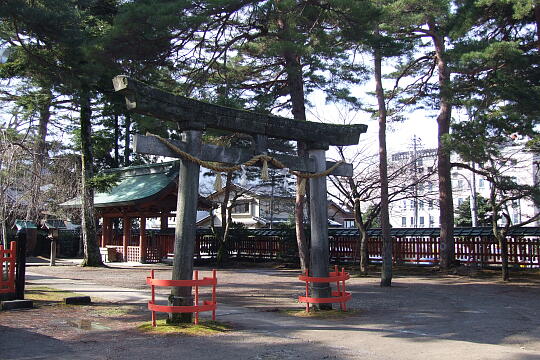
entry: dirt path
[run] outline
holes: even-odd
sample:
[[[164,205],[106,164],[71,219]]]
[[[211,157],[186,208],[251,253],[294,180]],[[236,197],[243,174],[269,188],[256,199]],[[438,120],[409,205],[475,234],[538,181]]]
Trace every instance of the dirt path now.
[[[392,288],[379,288],[377,278],[354,278],[349,281],[353,297],[348,307],[356,311],[352,316],[338,320],[327,320],[298,318],[268,310],[300,306],[295,300],[304,288],[297,279],[298,271],[266,269],[231,269],[218,272],[220,304],[236,310],[221,315],[220,320],[232,323],[235,331],[210,338],[146,335],[135,329],[136,325],[149,319],[143,303],[126,306],[105,302],[89,307],[44,306],[34,310],[0,313],[0,359],[58,358],[141,359],[150,357],[204,359],[294,359],[299,358],[322,359],[457,359],[540,359],[540,288],[537,283],[523,281],[512,284],[502,284],[492,280],[476,280],[455,276],[413,276],[396,278]],[[64,266],[60,267],[29,267],[28,272],[44,279],[51,278],[65,279],[72,284],[99,284],[123,291],[129,289],[146,289],[144,281],[150,267],[97,269]],[[170,278],[170,268],[162,267],[157,271],[157,277]],[[7,338],[17,340],[6,343]]]

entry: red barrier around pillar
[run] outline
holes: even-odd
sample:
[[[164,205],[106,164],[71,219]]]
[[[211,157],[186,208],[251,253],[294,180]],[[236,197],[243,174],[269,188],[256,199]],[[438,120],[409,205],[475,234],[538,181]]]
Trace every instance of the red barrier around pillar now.
[[[302,303],[306,303],[306,311],[310,312],[310,304],[333,303],[340,303],[340,308],[342,311],[346,311],[346,302],[350,300],[352,297],[351,293],[346,291],[346,280],[350,279],[349,273],[345,272],[343,267],[340,273],[337,266],[335,266],[335,271],[329,273],[329,277],[310,277],[307,269],[305,274],[299,276],[299,280],[306,282],[305,291],[306,292],[305,296],[299,296],[298,300]],[[337,290],[331,292],[332,297],[324,298],[315,298],[309,296],[309,283],[333,283],[336,283]]]
[[[215,313],[217,308],[216,293],[216,287],[217,283],[216,270],[212,270],[212,277],[205,277],[199,280],[199,275],[197,270],[194,271],[194,280],[169,280],[155,279],[154,274],[154,270],[151,270],[151,276],[146,278],[146,283],[151,286],[151,299],[148,304],[148,309],[152,311],[152,326],[156,327],[156,319],[155,312],[176,313],[195,313],[195,319],[194,323],[198,325],[199,316],[199,312],[208,311],[212,311],[212,320],[215,320]],[[159,305],[155,303],[155,286],[160,287],[184,287],[194,287],[195,291],[195,305],[191,306],[173,306]],[[212,301],[203,300],[202,305],[199,305],[199,286],[212,286]]]

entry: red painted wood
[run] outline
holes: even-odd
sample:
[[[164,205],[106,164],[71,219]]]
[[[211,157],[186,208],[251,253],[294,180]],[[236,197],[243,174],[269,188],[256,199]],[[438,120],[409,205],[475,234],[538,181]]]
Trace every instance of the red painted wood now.
[[[306,294],[298,297],[298,301],[302,303],[306,303],[306,311],[309,312],[310,308],[310,304],[335,303],[340,303],[340,308],[344,311],[346,311],[346,307],[345,303],[351,299],[352,297],[351,293],[346,292],[345,281],[350,278],[349,273],[345,272],[343,268],[340,273],[335,265],[335,271],[329,273],[329,277],[309,277],[307,269],[304,274],[299,276],[299,280],[306,282],[305,290]],[[337,291],[332,291],[331,293],[332,297],[326,298],[315,298],[309,296],[309,284],[314,282],[321,283],[331,283],[335,282],[337,286]],[[342,282],[342,286],[340,286],[339,282]]]
[[[151,276],[146,278],[146,283],[151,286],[151,299],[148,303],[148,308],[152,313],[152,324],[154,328],[156,325],[156,321],[155,312],[178,313],[195,313],[195,324],[198,324],[200,312],[208,311],[212,311],[212,319],[215,320],[215,312],[217,308],[216,292],[217,278],[217,274],[216,270],[212,270],[212,277],[205,277],[199,280],[199,275],[197,269],[194,273],[195,280],[173,280],[155,279],[154,270],[151,270]],[[194,287],[195,291],[195,305],[191,306],[176,306],[160,305],[155,303],[155,286],[163,287],[174,286],[187,286]],[[211,301],[203,300],[202,306],[199,303],[199,286],[212,286],[212,294]]]
[[[0,293],[15,293],[15,272],[16,250],[16,242],[12,241],[10,244],[10,249],[6,249],[0,244]],[[4,274],[4,264],[7,263],[7,274]],[[7,275],[7,279],[3,280],[5,275]]]

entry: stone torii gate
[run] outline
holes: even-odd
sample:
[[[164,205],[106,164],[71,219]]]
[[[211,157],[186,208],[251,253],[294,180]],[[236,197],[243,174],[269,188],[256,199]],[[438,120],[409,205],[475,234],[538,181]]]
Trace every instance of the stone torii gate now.
[[[267,136],[306,143],[309,158],[281,155],[272,157],[292,170],[307,173],[321,173],[331,169],[330,174],[348,177],[352,176],[352,164],[327,162],[324,153],[332,145],[344,146],[357,144],[361,133],[366,131],[367,125],[338,125],[299,121],[286,118],[223,107],[172,94],[149,86],[121,74],[113,79],[114,90],[125,96],[127,109],[138,113],[177,123],[182,135],[182,141],[167,140],[168,144],[154,136],[135,136],[135,151],[140,153],[173,157],[180,157],[171,147],[171,145],[199,160],[230,164],[241,164],[260,154],[266,154],[267,149],[266,142]],[[172,280],[191,280],[193,271],[193,256],[196,233],[196,215],[199,184],[200,164],[183,158],[180,165],[178,193]],[[328,277],[329,255],[326,176],[310,178],[310,209],[311,231],[310,268],[311,277]],[[237,149],[204,144],[201,143],[202,132],[208,128],[225,130],[251,135],[254,139],[252,149]],[[169,300],[172,305],[192,305],[191,289],[186,287],[173,288]],[[330,297],[330,287],[328,283],[314,283],[313,297]]]

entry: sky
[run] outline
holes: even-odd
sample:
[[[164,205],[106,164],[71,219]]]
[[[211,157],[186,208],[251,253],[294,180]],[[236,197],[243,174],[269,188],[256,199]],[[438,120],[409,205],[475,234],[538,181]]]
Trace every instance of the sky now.
[[[414,135],[420,139],[420,148],[428,149],[437,147],[437,135],[436,110],[428,111],[418,110],[404,115],[406,121],[390,123],[387,126],[387,148],[388,154],[404,151],[412,150],[412,143]],[[367,133],[360,135],[360,148],[367,148],[369,153],[377,153],[378,143],[378,124],[377,120],[371,118],[369,114],[364,112],[352,113],[343,109],[343,107],[339,105],[325,103],[324,94],[321,92],[316,92],[308,98],[313,106],[308,110],[307,116],[309,121],[315,121],[340,124],[344,123],[363,124],[368,125]],[[370,101],[366,97],[364,101]]]

